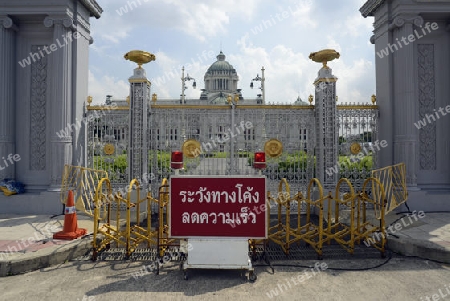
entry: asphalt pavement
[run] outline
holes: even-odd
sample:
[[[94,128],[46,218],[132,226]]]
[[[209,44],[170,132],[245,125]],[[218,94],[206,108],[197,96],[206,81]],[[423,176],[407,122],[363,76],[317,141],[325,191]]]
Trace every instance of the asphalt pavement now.
[[[53,239],[53,234],[63,229],[64,215],[55,216],[11,215],[0,215],[0,276],[10,276],[44,268],[66,262],[87,254],[91,248],[93,228],[93,221],[90,217],[78,214],[78,227],[87,229],[87,236],[71,241]],[[435,260],[441,262],[450,263],[450,213],[437,213],[415,212],[415,214],[398,214],[392,213],[386,216],[386,230],[388,241],[387,247],[395,253],[410,256],[417,256],[424,259]],[[361,249],[370,248],[362,245]],[[326,259],[326,252],[323,257]]]

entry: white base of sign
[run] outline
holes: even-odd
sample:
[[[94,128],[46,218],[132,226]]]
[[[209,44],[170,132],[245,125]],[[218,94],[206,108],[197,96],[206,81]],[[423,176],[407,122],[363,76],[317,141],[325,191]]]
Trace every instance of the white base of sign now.
[[[254,273],[254,268],[252,267],[251,260],[248,255],[249,250],[248,243],[248,239],[234,239],[198,238],[192,239],[188,239],[189,249],[187,261],[183,263],[182,268],[184,273],[184,277],[187,281],[187,270],[191,268],[196,269],[240,269],[249,271],[249,279],[252,281],[256,280],[256,276]]]

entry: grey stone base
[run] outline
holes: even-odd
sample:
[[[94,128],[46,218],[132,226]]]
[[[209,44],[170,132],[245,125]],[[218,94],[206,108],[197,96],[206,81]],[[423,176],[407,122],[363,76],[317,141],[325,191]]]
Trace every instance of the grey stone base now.
[[[63,205],[60,201],[60,192],[51,192],[45,191],[40,193],[27,193],[15,195],[7,196],[0,192],[0,213],[4,214],[39,215],[48,215],[61,214],[63,211]]]
[[[445,211],[450,212],[450,190],[432,190],[431,189],[427,190],[408,191],[408,195],[407,204],[412,211],[417,210],[417,211],[422,210],[426,212],[439,211]],[[399,212],[407,212],[407,207],[403,204],[394,211]]]

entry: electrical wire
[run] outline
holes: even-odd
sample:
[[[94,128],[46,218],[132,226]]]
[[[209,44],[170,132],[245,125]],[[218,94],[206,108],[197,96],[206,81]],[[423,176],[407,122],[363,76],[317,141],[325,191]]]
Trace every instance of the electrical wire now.
[[[435,213],[450,213],[450,211],[422,211],[426,214]],[[401,214],[410,213],[412,213],[407,211],[404,211],[396,213],[397,215]]]
[[[348,268],[339,268],[327,267],[326,271],[327,270],[346,271],[365,271],[379,268],[388,263],[392,258],[392,253],[394,253],[390,250],[386,250],[388,254],[388,255],[385,261],[373,267],[359,268],[352,269]],[[314,268],[314,266],[309,266],[298,264],[271,264],[272,267],[288,267],[309,268]],[[266,267],[270,265],[268,265],[256,264],[255,267]]]

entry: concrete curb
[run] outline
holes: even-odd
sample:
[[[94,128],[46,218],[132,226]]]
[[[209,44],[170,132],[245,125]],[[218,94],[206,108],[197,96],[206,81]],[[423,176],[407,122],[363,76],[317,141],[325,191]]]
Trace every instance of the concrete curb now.
[[[78,239],[63,245],[58,246],[56,251],[54,247],[45,249],[37,250],[39,251],[24,254],[20,258],[9,260],[4,260],[0,261],[0,277],[16,275],[64,263],[80,256],[85,255],[88,251],[92,249],[92,238],[88,236],[82,239]]]
[[[428,259],[446,263],[450,263],[450,250],[446,248],[431,242],[408,238],[398,237],[400,238],[393,237],[389,237],[387,243],[387,247],[393,251],[406,256],[416,256],[424,259]]]

